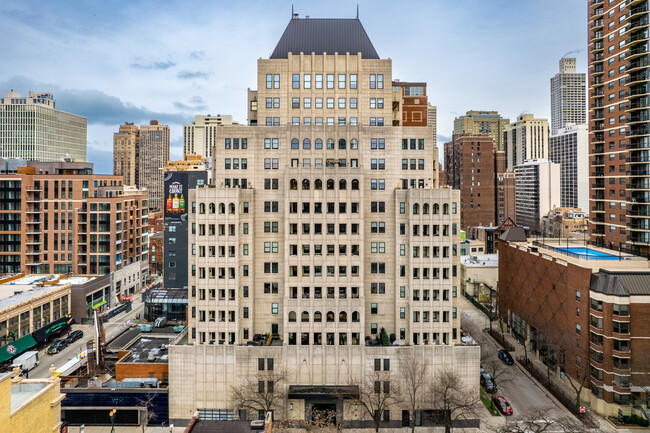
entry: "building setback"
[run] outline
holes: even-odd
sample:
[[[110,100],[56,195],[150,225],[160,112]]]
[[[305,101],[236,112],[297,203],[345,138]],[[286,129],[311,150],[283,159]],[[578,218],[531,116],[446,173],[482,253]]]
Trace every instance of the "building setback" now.
[[[518,117],[516,122],[509,124],[504,133],[503,143],[506,154],[506,170],[513,171],[515,166],[523,164],[526,161],[532,159],[548,159],[548,147],[549,127],[547,119],[537,119],[531,114],[523,114]]]
[[[579,208],[587,211],[589,204],[589,161],[588,128],[586,124],[578,125],[570,124],[559,129],[557,134],[549,136],[549,160],[554,163],[560,164],[560,207]]]
[[[576,73],[576,58],[562,58],[559,62],[559,73],[550,79],[551,97],[551,134],[555,135],[559,133],[560,129],[565,127],[569,124],[586,124],[586,106],[585,73]]]
[[[189,124],[183,125],[183,155],[187,154],[200,155],[211,160],[212,156],[211,152],[215,144],[216,132],[216,127],[225,126],[238,125],[238,122],[232,120],[232,115],[219,115],[213,116],[209,115],[199,115],[195,116],[195,120]],[[270,103],[272,107],[275,100],[272,99],[266,103]],[[279,99],[275,103],[279,105]]]
[[[58,162],[52,163],[22,162],[16,173],[0,174],[0,193],[5,198],[0,204],[0,242],[3,246],[0,252],[0,273],[46,273],[105,274],[122,268],[131,263],[142,262],[145,272],[148,265],[148,212],[146,192],[125,188],[119,176],[93,174],[93,165],[89,163]]]
[[[549,213],[560,202],[560,165],[544,159],[533,159],[514,167],[515,179],[515,196],[516,217],[515,221],[518,226],[524,226],[529,228],[534,232],[543,232],[541,219]]]
[[[433,378],[444,368],[452,368],[476,391],[478,382],[478,347],[458,345],[460,318],[456,302],[459,284],[460,196],[457,190],[438,187],[438,151],[425,114],[422,126],[399,126],[404,95],[392,89],[392,61],[380,58],[358,19],[302,19],[293,17],[269,59],[258,59],[257,90],[248,90],[249,126],[215,127],[212,184],[189,191],[190,260],[188,286],[188,344],[170,345],[170,421],[186,423],[197,409],[205,415],[217,410],[244,415],[246,410],[229,404],[229,395],[239,378],[252,378],[265,366],[287,371],[292,409],[277,416],[309,420],[321,397],[306,392],[316,386],[325,397],[349,385],[351,377],[361,377],[375,365],[398,366],[404,353],[415,353],[431,366]],[[332,405],[342,419],[354,419],[354,406],[340,403]],[[386,422],[400,424],[403,408],[396,405],[384,414]],[[387,345],[392,340],[402,340],[408,347],[374,347],[382,334]],[[262,339],[270,346],[254,346]]]
[[[47,162],[52,161],[59,161],[64,158],[82,162],[86,160],[87,148],[87,118],[56,109],[53,93],[29,91],[28,97],[22,97],[18,92],[8,91],[5,98],[0,98],[0,154],[0,158],[14,158]]]
[[[644,0],[617,0],[612,2],[594,1],[589,4],[589,81],[591,193],[590,223],[589,228],[592,242],[609,247],[647,256],[650,252],[650,200],[649,123],[648,93],[649,83],[647,42],[649,29],[647,17],[648,2]]]

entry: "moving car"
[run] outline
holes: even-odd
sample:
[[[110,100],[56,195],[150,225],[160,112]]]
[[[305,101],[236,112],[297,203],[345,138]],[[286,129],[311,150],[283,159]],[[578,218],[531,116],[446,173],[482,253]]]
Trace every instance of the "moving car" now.
[[[480,382],[481,386],[483,386],[487,392],[492,393],[496,393],[497,391],[497,387],[492,378],[490,374],[484,371],[483,370],[480,374]]]
[[[47,354],[51,355],[54,354],[58,353],[68,346],[66,340],[62,339],[58,340],[50,346],[47,350]]]
[[[513,411],[511,406],[506,399],[502,396],[495,396],[492,400],[495,406],[497,406],[498,410],[505,416],[512,415]]]
[[[83,331],[79,330],[75,330],[77,331],[72,331],[66,339],[66,345],[68,345],[82,338],[84,334],[83,335]]]
[[[508,365],[513,365],[514,363],[513,359],[512,357],[508,351],[504,349],[500,349],[498,352],[498,358],[500,359]]]

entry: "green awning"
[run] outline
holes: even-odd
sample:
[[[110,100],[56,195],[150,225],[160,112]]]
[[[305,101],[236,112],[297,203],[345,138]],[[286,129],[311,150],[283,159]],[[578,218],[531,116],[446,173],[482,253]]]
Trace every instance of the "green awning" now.
[[[36,341],[31,334],[29,334],[10,343],[0,348],[0,363],[3,363],[19,355],[33,347],[38,343]]]

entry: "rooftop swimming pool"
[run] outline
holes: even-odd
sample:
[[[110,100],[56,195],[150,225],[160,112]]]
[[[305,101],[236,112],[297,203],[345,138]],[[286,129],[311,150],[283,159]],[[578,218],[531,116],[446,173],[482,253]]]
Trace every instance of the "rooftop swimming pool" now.
[[[588,248],[580,247],[571,247],[567,248],[556,248],[557,251],[582,259],[595,260],[619,260],[619,256],[610,254],[604,252],[593,250]]]

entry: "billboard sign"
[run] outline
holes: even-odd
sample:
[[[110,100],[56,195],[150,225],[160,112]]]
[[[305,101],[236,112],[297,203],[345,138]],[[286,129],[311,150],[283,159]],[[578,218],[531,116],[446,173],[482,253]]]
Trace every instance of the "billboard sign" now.
[[[188,194],[187,173],[183,172],[167,172],[164,181],[164,189],[165,193],[164,202],[165,210],[164,212],[165,222],[178,222],[187,220],[187,204]]]

